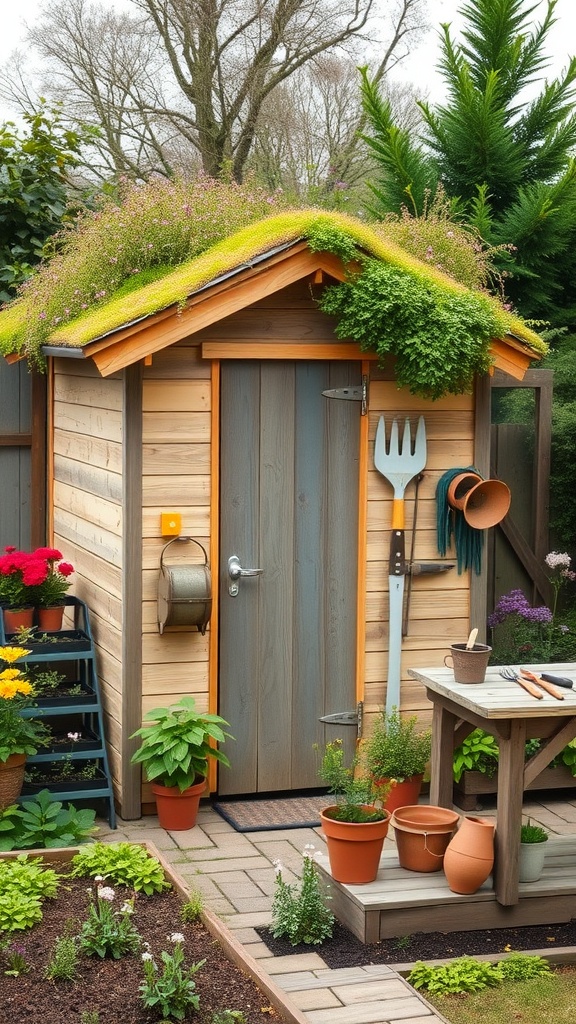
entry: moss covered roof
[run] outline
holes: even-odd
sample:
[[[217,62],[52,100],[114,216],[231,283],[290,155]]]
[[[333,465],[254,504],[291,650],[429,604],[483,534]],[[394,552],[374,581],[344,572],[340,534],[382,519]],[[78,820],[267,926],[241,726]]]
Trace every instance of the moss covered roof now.
[[[467,288],[433,266],[415,258],[383,235],[382,225],[377,234],[370,226],[355,218],[336,212],[326,212],[316,209],[295,209],[273,215],[238,231],[212,246],[199,256],[173,269],[163,273],[161,277],[126,294],[117,294],[100,301],[80,316],[60,324],[44,337],[42,344],[80,348],[129,324],[172,306],[185,304],[187,299],[201,288],[222,275],[231,272],[280,245],[307,238],[320,228],[341,232],[350,238],[361,251],[416,278],[421,282],[433,284],[448,293],[468,292]],[[27,347],[26,328],[28,315],[26,294],[0,312],[0,349],[5,355],[16,352],[34,357]],[[498,312],[498,322],[502,324],[502,336],[509,334],[523,342],[539,356],[547,352],[547,344],[520,318],[510,313],[494,298],[493,303]]]

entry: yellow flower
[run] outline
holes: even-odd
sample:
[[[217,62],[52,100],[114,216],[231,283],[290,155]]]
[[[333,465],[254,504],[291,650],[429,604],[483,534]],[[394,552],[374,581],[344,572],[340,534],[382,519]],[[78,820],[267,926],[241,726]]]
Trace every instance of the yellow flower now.
[[[0,674],[0,680],[11,680],[16,679],[23,678],[23,674],[21,670],[17,669],[4,669]]]
[[[33,694],[33,689],[30,683],[24,679],[20,678],[14,679],[4,679],[0,674],[0,698],[11,700],[17,695],[27,696]]]
[[[10,664],[25,656],[29,655],[31,651],[22,647],[12,646],[0,646],[0,659]]]

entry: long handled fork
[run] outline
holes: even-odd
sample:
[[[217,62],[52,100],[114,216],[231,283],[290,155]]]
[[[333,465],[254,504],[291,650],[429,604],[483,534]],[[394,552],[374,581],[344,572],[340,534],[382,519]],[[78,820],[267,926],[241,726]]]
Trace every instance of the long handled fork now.
[[[387,479],[394,489],[389,567],[389,645],[386,714],[391,715],[393,708],[400,708],[400,688],[402,629],[402,618],[405,576],[407,568],[405,557],[405,518],[404,495],[408,483],[424,469],[426,462],[426,438],[424,417],[419,418],[414,447],[412,452],[410,421],[406,418],[402,442],[400,446],[397,418],[392,421],[389,446],[386,445],[386,431],[384,417],[380,416],[377,427],[374,450],[374,464],[379,473]]]

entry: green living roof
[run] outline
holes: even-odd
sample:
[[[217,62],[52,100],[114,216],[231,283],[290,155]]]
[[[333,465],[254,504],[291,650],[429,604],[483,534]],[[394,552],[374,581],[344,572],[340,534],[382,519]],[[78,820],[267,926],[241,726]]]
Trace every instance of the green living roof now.
[[[5,354],[18,353],[35,358],[34,344],[80,348],[125,326],[169,307],[183,305],[190,296],[217,278],[247,264],[281,245],[312,237],[320,230],[327,230],[350,239],[360,251],[399,270],[425,284],[439,288],[445,293],[469,293],[469,289],[433,266],[414,257],[386,237],[383,225],[376,230],[360,220],[344,214],[313,209],[294,209],[273,215],[239,230],[215,244],[195,258],[163,273],[161,277],[131,291],[102,299],[81,315],[61,323],[38,340],[38,329],[28,338],[27,325],[30,319],[26,294],[0,311],[0,351]],[[526,344],[537,355],[545,354],[548,346],[522,319],[507,311],[496,298],[489,298],[502,328],[502,337],[509,334]]]

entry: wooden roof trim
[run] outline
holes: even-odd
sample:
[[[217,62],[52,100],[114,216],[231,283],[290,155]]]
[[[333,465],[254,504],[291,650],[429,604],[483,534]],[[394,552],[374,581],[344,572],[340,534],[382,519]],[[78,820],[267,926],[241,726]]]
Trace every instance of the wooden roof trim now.
[[[378,360],[377,353],[365,353],[356,342],[301,342],[286,340],[277,342],[263,341],[259,342],[239,341],[213,341],[202,342],[201,348],[202,358],[213,360],[242,359],[289,360],[303,359],[308,360],[335,361],[340,360],[373,362]]]
[[[268,269],[303,251],[308,251],[307,244],[303,241],[297,243],[287,251],[280,252],[270,256],[267,261],[243,268],[236,273],[232,271],[223,279],[212,285],[204,285],[196,292],[192,293],[186,301],[183,307],[186,311],[204,302],[208,296],[218,295],[229,290],[261,273],[263,268]],[[174,316],[178,311],[177,304],[173,304],[146,317],[142,317],[131,323],[124,325],[85,345],[84,350],[90,355],[119,341],[124,340],[140,332],[144,327],[153,326]]]
[[[502,339],[492,339],[489,350],[494,361],[494,365],[516,379],[522,380],[532,361],[538,358],[538,354],[524,346],[509,336]]]
[[[237,278],[231,279],[230,287],[224,291],[217,289],[201,296],[181,312],[173,309],[170,317],[152,323],[148,320],[140,324],[138,332],[119,340],[117,334],[108,338],[105,345],[99,342],[85,347],[86,356],[92,357],[102,375],[106,376],[169,346],[298,281],[314,273],[319,267],[331,275],[336,269],[331,261],[325,259],[325,254],[314,254],[305,248],[271,267],[260,268],[257,275],[241,280]],[[344,275],[342,264],[338,261],[339,277]]]

